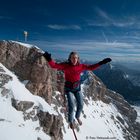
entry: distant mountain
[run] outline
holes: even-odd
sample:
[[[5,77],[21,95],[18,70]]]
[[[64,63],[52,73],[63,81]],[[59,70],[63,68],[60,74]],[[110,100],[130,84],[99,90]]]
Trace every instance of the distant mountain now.
[[[120,65],[116,65],[108,64],[103,66],[99,69],[93,72],[104,82],[104,83],[108,88],[117,92],[123,95],[125,99],[131,103],[138,102],[140,101],[140,72],[133,70],[131,70],[125,67]]]
[[[129,69],[121,65],[120,68],[123,72],[124,70],[127,75],[127,77],[135,86],[139,86],[140,88],[140,70]]]

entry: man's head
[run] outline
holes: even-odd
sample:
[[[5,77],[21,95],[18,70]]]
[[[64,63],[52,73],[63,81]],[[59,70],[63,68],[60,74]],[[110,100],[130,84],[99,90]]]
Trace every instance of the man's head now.
[[[71,52],[69,56],[68,60],[72,65],[76,65],[79,64],[79,56],[77,52]]]

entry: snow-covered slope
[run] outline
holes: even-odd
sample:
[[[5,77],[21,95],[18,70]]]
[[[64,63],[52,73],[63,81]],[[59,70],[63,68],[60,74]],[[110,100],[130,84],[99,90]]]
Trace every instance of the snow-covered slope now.
[[[0,139],[3,140],[28,140],[37,140],[37,138],[41,138],[43,140],[50,140],[50,137],[43,132],[39,125],[39,121],[35,121],[29,120],[25,121],[23,116],[23,112],[19,111],[18,111],[12,106],[11,99],[12,98],[14,97],[16,100],[23,101],[30,101],[34,102],[34,106],[32,107],[37,106],[44,111],[47,111],[52,114],[56,114],[56,113],[51,106],[50,106],[40,97],[32,95],[25,87],[17,78],[16,76],[7,69],[1,64],[0,63],[0,67],[3,68],[4,72],[0,71],[0,75],[2,74],[6,74],[12,77],[13,79],[3,86],[10,91],[5,95],[0,94]],[[2,92],[2,88],[0,88],[0,92]]]
[[[90,102],[88,105],[84,105],[84,113],[81,118],[83,122],[83,125],[78,128],[76,132],[77,136],[79,140],[94,139],[113,139],[124,140],[123,135],[123,133],[119,123],[115,120],[116,119],[111,117],[115,116],[115,118],[118,114],[121,118],[121,115],[117,112],[116,108],[112,105],[108,105],[103,103],[104,102],[99,101],[95,102],[91,101]],[[64,135],[64,140],[70,140],[74,139],[74,136],[72,131],[67,129],[67,133],[65,134]],[[67,124],[64,125],[67,126]]]
[[[34,106],[39,106],[43,111],[47,111],[52,114],[58,114],[53,110],[53,106],[48,105],[42,98],[31,94],[25,87],[17,78],[16,76],[7,69],[1,64],[0,63],[0,67],[2,67],[3,68],[5,72],[0,71],[0,74],[6,74],[12,77],[13,80],[9,81],[8,83],[3,86],[10,91],[7,95],[4,95],[0,94],[0,126],[1,124],[0,131],[0,135],[1,139],[6,140],[12,139],[17,140],[26,140],[24,139],[36,140],[37,138],[41,138],[41,140],[49,140],[50,138],[49,136],[44,133],[40,127],[39,122],[30,120],[25,121],[24,119],[23,112],[19,111],[16,110],[11,104],[11,98],[15,97],[14,98],[20,101],[30,101],[34,102]],[[111,117],[116,116],[122,116],[117,111],[115,107],[111,104],[107,105],[100,101],[95,102],[95,101],[90,100],[88,105],[84,104],[84,112],[81,117],[82,121],[83,121],[83,125],[78,128],[76,132],[78,139],[83,140],[90,138],[88,139],[100,139],[98,138],[110,139],[108,138],[123,140],[122,130],[119,123],[115,122],[115,117],[114,119]],[[64,120],[64,128],[63,130],[64,140],[70,140],[74,139],[73,131],[69,128],[67,123],[65,119]],[[32,110],[30,108],[28,111]],[[1,92],[3,90],[1,89],[0,89]],[[61,115],[64,117],[64,114]],[[59,91],[58,94],[60,94]]]

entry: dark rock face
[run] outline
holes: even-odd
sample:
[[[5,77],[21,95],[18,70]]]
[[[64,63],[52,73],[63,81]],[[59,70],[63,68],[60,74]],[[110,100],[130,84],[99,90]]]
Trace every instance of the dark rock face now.
[[[62,130],[63,120],[62,122],[63,118],[61,116],[57,117],[54,115],[52,115],[47,112],[39,111],[37,115],[39,117],[40,123],[40,124],[43,128],[44,132],[50,135],[51,137],[52,135],[52,140],[62,140],[63,138],[62,132],[61,128]]]
[[[1,72],[0,77],[1,77],[0,80],[0,88],[4,86],[5,84],[9,82],[9,80],[12,80],[12,77],[6,74],[2,74]]]
[[[12,98],[12,105],[16,110],[25,112],[27,110],[33,106],[35,104],[33,102],[25,101],[19,101],[19,102],[16,100]]]
[[[41,96],[42,97],[50,104],[53,102],[52,97],[53,93],[54,95],[54,90],[57,90],[58,85],[57,84],[57,73],[56,71],[51,69],[48,65],[48,63],[44,58],[40,52],[40,50],[34,47],[28,48],[17,43],[9,41],[0,41],[0,63],[1,63],[16,74],[19,78],[21,81],[28,80],[27,84],[26,85],[27,88],[32,94]],[[52,140],[59,140],[63,139],[63,136],[61,131],[62,123],[62,118],[59,116],[52,115],[47,112],[41,112],[38,107],[34,107],[33,106],[33,102],[22,101],[18,101],[13,98],[12,99],[12,103],[13,107],[17,109],[19,111],[23,111],[24,116],[24,120],[32,119],[34,121],[39,120],[41,125],[47,120],[51,119],[52,117],[52,121],[48,121],[48,125],[49,126],[44,126],[43,125],[43,129],[48,131],[44,131],[52,137]],[[4,74],[0,74],[0,88],[4,89],[0,92],[4,95],[2,96],[8,95],[9,91],[10,90],[4,88],[3,86],[13,78],[8,75]],[[47,114],[45,120],[40,119],[38,115],[34,112],[38,112],[39,111],[43,114]],[[31,112],[27,113],[26,110],[27,110],[32,107],[33,107],[33,108]],[[4,71],[1,67],[0,71]],[[51,129],[47,127],[51,126]]]
[[[40,53],[40,50],[35,47],[34,46],[30,48],[26,47],[14,42],[10,41],[0,41],[0,62],[9,69],[13,71],[18,76],[21,81],[28,80],[28,82],[26,85],[26,86],[33,94],[38,95],[42,97],[50,104],[52,103],[52,94],[53,90],[51,89],[56,89],[57,87],[57,85],[51,83],[57,83],[57,75],[55,71],[52,71],[48,65],[48,62],[42,57],[42,53]]]

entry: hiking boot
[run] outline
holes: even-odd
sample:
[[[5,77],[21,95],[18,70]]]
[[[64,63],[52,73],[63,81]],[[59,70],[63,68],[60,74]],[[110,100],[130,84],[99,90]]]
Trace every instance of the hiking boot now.
[[[77,118],[77,120],[80,126],[81,124],[82,126],[82,120],[81,122],[80,118]]]
[[[74,129],[75,127],[74,123],[72,121],[69,125],[71,129]]]

